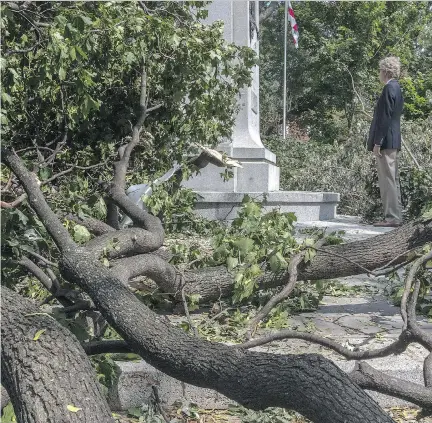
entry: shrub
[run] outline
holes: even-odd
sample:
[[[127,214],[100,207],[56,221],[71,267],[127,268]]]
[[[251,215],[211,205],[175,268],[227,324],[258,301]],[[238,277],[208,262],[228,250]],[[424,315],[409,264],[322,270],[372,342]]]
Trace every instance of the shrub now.
[[[281,189],[305,191],[326,191],[339,192],[342,198],[337,213],[360,216],[367,220],[371,220],[380,216],[381,212],[377,173],[371,153],[366,150],[366,138],[368,126],[366,122],[358,122],[351,135],[345,142],[321,143],[312,140],[308,142],[300,142],[292,138],[284,140],[279,137],[272,137],[265,140],[266,146],[276,154],[281,172]],[[418,169],[404,147],[400,157],[400,170],[402,199],[406,218],[410,219],[419,216],[432,200],[432,178],[429,174],[432,167],[432,120],[403,123],[404,140],[422,169]]]

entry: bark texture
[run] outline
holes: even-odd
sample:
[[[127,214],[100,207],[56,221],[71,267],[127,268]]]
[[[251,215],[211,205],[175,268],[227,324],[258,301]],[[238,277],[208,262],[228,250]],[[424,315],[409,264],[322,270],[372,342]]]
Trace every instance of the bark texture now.
[[[269,407],[282,407],[296,410],[315,422],[324,423],[381,423],[393,421],[378,405],[342,371],[329,360],[319,355],[278,355],[253,352],[206,341],[189,335],[175,328],[161,316],[157,315],[143,304],[105,267],[90,259],[85,249],[78,248],[65,256],[61,263],[61,273],[69,280],[75,282],[89,294],[106,319],[127,342],[131,349],[156,368],[177,379],[198,386],[213,389],[249,408],[262,409]]]
[[[114,421],[105,398],[97,382],[95,373],[84,351],[75,337],[52,318],[44,314],[28,300],[7,288],[2,287],[1,329],[2,339],[1,361],[2,383],[10,396],[19,423],[94,423],[113,423]],[[68,410],[68,405],[80,408],[75,412]],[[39,331],[40,337],[34,338]]]

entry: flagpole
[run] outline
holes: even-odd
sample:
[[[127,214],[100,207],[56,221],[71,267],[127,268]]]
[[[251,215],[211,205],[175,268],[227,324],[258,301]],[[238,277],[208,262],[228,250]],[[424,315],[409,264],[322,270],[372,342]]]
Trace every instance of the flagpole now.
[[[288,0],[285,0],[285,11],[284,15],[285,17],[284,40],[284,67],[283,90],[283,138],[285,141],[286,137],[286,96],[287,74],[287,38],[288,16]]]

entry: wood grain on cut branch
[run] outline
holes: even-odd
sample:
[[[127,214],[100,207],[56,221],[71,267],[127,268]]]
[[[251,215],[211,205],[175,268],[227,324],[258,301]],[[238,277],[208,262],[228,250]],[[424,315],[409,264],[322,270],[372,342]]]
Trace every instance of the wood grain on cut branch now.
[[[375,369],[368,364],[363,362],[360,362],[356,364],[355,369],[349,374],[352,380],[356,382],[362,388],[379,392],[406,400],[421,407],[430,408],[432,407],[432,389],[426,387],[415,383],[386,375],[386,374]]]

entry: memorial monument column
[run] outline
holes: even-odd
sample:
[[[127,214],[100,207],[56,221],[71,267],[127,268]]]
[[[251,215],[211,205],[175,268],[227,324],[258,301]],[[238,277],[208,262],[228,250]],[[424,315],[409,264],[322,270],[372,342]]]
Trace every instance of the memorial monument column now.
[[[233,168],[234,177],[225,183],[220,175],[222,169],[211,164],[201,170],[200,174],[184,182],[184,186],[193,189],[198,195],[196,209],[197,213],[209,219],[230,220],[236,216],[245,193],[263,201],[263,205],[267,210],[278,208],[283,212],[295,212],[299,221],[327,220],[335,218],[339,197],[338,193],[279,191],[279,169],[276,165],[276,156],[263,145],[260,134],[259,93],[259,67],[255,66],[252,72],[252,82],[250,87],[243,87],[238,98],[239,109],[231,139],[224,141],[216,148],[239,162],[243,168]],[[255,0],[251,1],[239,0],[216,0],[208,6],[207,24],[221,19],[224,23],[224,36],[227,42],[249,47],[259,54],[259,2]]]
[[[200,175],[188,181],[185,186],[198,191],[237,192],[264,192],[277,191],[279,187],[279,169],[276,165],[276,156],[263,146],[260,136],[259,94],[259,68],[256,64],[252,72],[252,83],[250,87],[245,87],[241,90],[238,101],[240,108],[236,120],[231,140],[221,144],[217,149],[225,152],[231,157],[241,162],[243,168],[234,169],[234,178],[224,184],[220,176],[221,169],[210,165],[201,171]],[[206,22],[211,23],[217,20],[224,20],[224,36],[227,42],[250,47],[259,55],[259,43],[258,39],[259,23],[258,1],[215,0],[208,8],[209,12]]]

